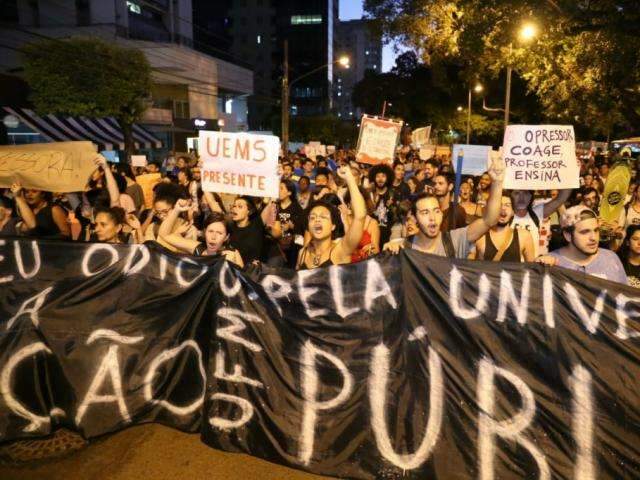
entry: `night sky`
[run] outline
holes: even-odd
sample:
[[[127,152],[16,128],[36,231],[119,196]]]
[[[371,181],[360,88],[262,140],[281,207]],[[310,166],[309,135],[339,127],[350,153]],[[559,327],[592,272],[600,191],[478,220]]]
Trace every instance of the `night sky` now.
[[[362,0],[340,0],[340,10],[339,15],[341,20],[360,19],[363,13]],[[382,70],[385,72],[391,69],[395,63],[395,59],[397,55],[394,51],[392,45],[387,45],[383,47],[382,66]]]

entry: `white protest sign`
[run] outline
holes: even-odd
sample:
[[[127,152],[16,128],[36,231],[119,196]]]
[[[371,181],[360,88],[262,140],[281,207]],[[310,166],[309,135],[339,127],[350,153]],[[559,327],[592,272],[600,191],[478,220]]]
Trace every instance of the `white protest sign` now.
[[[391,164],[394,160],[396,147],[403,123],[402,121],[398,121],[384,120],[364,115],[361,121],[360,130],[357,147],[356,160],[361,163],[365,163],[374,165],[384,163]]]
[[[505,131],[503,152],[506,166],[504,189],[533,190],[570,189],[579,187],[579,168],[575,151],[575,136],[573,126],[551,125],[509,125]]]
[[[326,156],[327,151],[326,150],[326,146],[316,141],[312,141],[304,146],[304,154],[309,158],[315,161],[318,156]]]
[[[335,153],[336,149],[337,148],[333,145],[329,145],[327,146],[326,147],[326,151],[327,155],[331,155]]]
[[[227,193],[264,197],[277,197],[279,188],[278,164],[279,140],[276,136],[241,133],[206,131],[200,130],[199,135],[199,143],[203,166],[201,170],[202,185],[203,191]]]
[[[461,174],[478,176],[486,172],[489,159],[489,153],[491,150],[491,146],[461,144],[453,144],[452,162],[456,164],[458,156],[462,153],[463,158]]]
[[[145,155],[132,155],[131,158],[131,165],[134,167],[143,167],[147,166],[147,160]]]
[[[429,126],[417,129],[412,131],[411,138],[412,136],[412,142],[415,147],[419,149],[423,146],[428,144],[430,139],[431,127],[429,124]]]

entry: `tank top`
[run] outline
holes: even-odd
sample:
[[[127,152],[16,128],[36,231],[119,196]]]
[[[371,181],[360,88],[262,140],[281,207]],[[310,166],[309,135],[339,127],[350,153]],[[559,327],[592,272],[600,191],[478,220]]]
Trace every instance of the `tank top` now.
[[[515,229],[510,244],[499,261],[510,262],[521,262],[521,258],[519,238],[519,234],[518,229]],[[492,262],[498,251],[498,249],[492,240],[489,231],[485,235],[485,248],[483,260]]]
[[[297,267],[297,270],[305,270],[310,269],[306,264],[305,259],[306,261],[306,257],[308,250],[308,246],[304,246],[302,250],[302,255]],[[321,268],[328,267],[334,265],[331,259],[332,252],[335,247],[335,243],[329,250],[329,255],[328,259],[313,268]]]
[[[60,235],[60,231],[53,218],[51,205],[47,205],[35,214],[36,223],[36,227],[29,232],[30,236],[36,236],[43,237]]]

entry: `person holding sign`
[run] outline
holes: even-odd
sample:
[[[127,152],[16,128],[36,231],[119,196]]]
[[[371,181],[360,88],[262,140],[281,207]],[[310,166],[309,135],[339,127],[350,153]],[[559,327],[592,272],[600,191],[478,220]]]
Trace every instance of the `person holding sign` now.
[[[308,217],[308,229],[311,239],[308,245],[302,248],[298,257],[297,270],[313,269],[332,265],[349,264],[352,260],[351,255],[357,249],[363,234],[367,212],[364,199],[350,168],[343,166],[338,169],[337,174],[346,182],[351,200],[351,208],[353,216],[344,237],[335,242],[333,238],[336,227],[340,221],[340,214],[337,208],[332,205],[320,201],[311,205]]]
[[[23,189],[21,183],[17,182],[11,185],[11,191],[14,197],[17,209],[22,219],[18,228],[21,233],[35,237],[61,237],[64,239],[69,239],[71,234],[66,212],[62,207],[52,204],[52,193],[34,189]]]
[[[500,212],[500,205],[504,175],[504,162],[501,156],[494,156],[488,173],[492,180],[489,198],[482,218],[476,220],[466,227],[452,230],[448,232],[442,232],[443,213],[437,198],[426,192],[419,195],[413,205],[412,211],[416,219],[419,232],[411,239],[401,239],[401,241],[392,241],[384,245],[384,249],[396,255],[403,248],[411,248],[426,253],[452,258],[467,259],[473,243],[482,237],[498,219]]]

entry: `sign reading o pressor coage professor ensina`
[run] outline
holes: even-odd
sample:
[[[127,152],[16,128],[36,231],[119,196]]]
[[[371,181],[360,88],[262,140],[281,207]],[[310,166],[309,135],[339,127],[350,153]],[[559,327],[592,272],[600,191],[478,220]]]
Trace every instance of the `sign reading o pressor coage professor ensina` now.
[[[279,180],[277,164],[280,145],[278,137],[274,136],[239,133],[208,131],[199,131],[199,153],[203,162],[202,171],[202,187],[204,191],[227,193],[263,197],[278,197]]]
[[[559,125],[511,125],[506,128],[503,145],[503,153],[506,169],[504,188],[509,189],[533,190],[566,189],[579,188],[579,166],[576,158],[575,147],[575,136],[573,126]]]

